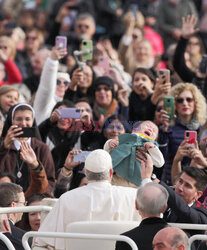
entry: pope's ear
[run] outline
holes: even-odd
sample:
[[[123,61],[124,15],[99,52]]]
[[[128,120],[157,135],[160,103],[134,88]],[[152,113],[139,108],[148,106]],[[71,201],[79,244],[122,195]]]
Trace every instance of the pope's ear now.
[[[136,210],[139,210],[137,203],[137,201],[135,201],[135,204]]]

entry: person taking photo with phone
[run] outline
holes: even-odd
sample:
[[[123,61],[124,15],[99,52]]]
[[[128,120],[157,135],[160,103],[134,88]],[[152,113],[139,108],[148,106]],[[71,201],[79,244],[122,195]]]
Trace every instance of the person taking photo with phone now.
[[[48,189],[44,191],[52,192],[55,180],[55,175],[53,159],[48,146],[41,141],[40,136],[38,130],[36,126],[35,117],[35,113],[32,107],[28,104],[21,103],[14,106],[9,110],[7,118],[4,125],[2,134],[0,150],[0,170],[8,172],[12,174],[16,177],[16,183],[22,186],[25,192],[29,186],[31,178],[30,175],[37,175],[41,180],[41,173],[44,177],[44,170],[46,173],[47,179],[49,183]],[[34,127],[33,133],[30,134],[30,136],[25,137],[23,129]],[[43,184],[41,181],[38,183]]]
[[[176,118],[170,120],[169,116],[167,111],[163,109],[160,110],[161,116],[161,123],[159,136],[158,141],[161,150],[165,159],[165,163],[162,176],[162,180],[166,182],[169,186],[171,183],[171,166],[177,150],[180,144],[184,139],[184,134],[186,130],[199,132],[200,128],[205,123],[206,119],[206,101],[200,90],[192,83],[179,83],[172,87],[169,96],[176,98],[175,99],[175,112]],[[190,163],[190,158],[184,158],[182,162],[182,169]]]

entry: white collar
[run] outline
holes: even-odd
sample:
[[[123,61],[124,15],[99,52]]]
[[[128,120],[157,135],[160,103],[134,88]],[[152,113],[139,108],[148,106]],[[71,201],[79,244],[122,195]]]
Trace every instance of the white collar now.
[[[16,149],[19,150],[20,150],[21,142],[18,140],[14,140],[14,142],[13,142]],[[31,145],[31,138],[28,138],[28,139],[29,140],[25,141]]]

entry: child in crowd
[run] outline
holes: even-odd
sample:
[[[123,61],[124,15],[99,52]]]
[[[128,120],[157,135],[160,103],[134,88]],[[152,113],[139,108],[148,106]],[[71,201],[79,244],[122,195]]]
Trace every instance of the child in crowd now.
[[[106,142],[103,148],[110,153],[112,157],[113,167],[116,173],[115,179],[120,176],[129,182],[128,185],[133,186],[131,183],[135,184],[136,186],[140,185],[142,180],[141,175],[141,166],[140,162],[136,160],[136,153],[148,152],[151,156],[153,161],[153,165],[159,168],[164,165],[164,160],[163,156],[158,147],[158,143],[155,141],[158,136],[158,128],[153,122],[149,121],[145,121],[141,122],[136,122],[133,126],[131,134],[127,133],[118,135],[119,140],[111,139]],[[121,185],[124,183],[124,180],[118,183]]]

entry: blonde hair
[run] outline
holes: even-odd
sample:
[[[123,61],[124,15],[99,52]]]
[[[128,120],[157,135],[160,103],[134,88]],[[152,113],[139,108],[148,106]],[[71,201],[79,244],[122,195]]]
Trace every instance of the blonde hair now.
[[[0,42],[6,42],[8,46],[11,50],[10,60],[11,58],[13,61],[16,55],[16,47],[14,42],[10,37],[6,36],[0,36]]]
[[[197,87],[197,86],[191,83],[178,83],[171,88],[169,95],[170,95],[176,99],[177,98],[178,98],[181,93],[186,90],[191,92],[195,101],[195,105],[194,116],[198,121],[201,124],[199,125],[203,125],[206,121],[207,117],[207,109],[206,100],[202,93],[201,92]]]
[[[4,85],[0,87],[0,98],[1,100],[1,96],[11,91],[16,91],[18,94],[18,98],[19,96],[19,91],[16,87],[9,85]]]

